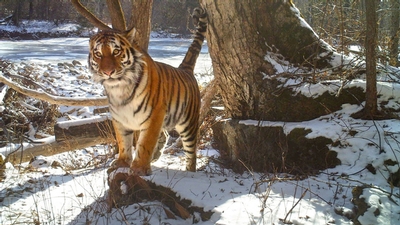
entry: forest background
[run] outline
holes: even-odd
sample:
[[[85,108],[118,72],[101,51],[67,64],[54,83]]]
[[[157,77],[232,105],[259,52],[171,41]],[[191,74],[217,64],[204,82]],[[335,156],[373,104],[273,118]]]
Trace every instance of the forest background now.
[[[294,0],[295,5],[300,11],[307,22],[321,38],[339,50],[346,53],[359,50],[348,46],[363,46],[364,42],[365,0]],[[76,12],[69,0],[0,0],[0,23],[11,23],[17,25],[21,24],[21,20],[43,20],[52,21],[56,24],[71,22],[80,24],[83,29],[92,26],[88,21]],[[399,0],[384,0],[380,1],[378,13],[379,31],[378,42],[379,50],[378,54],[379,62],[384,64],[388,63],[393,66],[398,66],[399,61],[398,56],[399,30]],[[152,30],[185,35],[189,35],[190,12],[194,7],[198,6],[198,0],[153,0],[152,26]],[[81,2],[103,21],[110,22],[110,18],[105,1],[87,0]],[[122,7],[126,13],[125,18],[129,21],[132,3],[128,0],[121,0]],[[4,38],[8,35],[0,33],[0,37]]]

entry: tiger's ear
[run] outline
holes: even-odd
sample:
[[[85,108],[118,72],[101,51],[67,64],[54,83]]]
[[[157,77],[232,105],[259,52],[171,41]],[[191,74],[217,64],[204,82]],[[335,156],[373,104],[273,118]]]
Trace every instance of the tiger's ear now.
[[[132,29],[126,31],[124,34],[124,35],[128,40],[131,43],[137,42],[135,41],[137,40],[139,35],[136,29],[137,28],[132,27],[134,28],[130,28]]]

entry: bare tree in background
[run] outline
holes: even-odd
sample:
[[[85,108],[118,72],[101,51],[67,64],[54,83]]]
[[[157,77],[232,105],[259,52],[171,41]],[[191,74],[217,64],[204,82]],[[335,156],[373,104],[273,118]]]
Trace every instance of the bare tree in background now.
[[[15,7],[12,19],[13,23],[17,26],[19,26],[20,22],[20,18],[22,13],[21,10],[21,0],[16,0],[15,3]]]
[[[399,61],[399,45],[400,25],[400,0],[390,0],[391,7],[391,11],[390,13],[391,17],[390,22],[390,29],[389,54],[390,62],[388,63],[392,66],[400,66]]]
[[[378,8],[379,0],[367,0],[365,4],[366,4],[366,33],[367,33],[365,41],[366,55],[366,101],[363,114],[365,118],[373,118],[377,113],[377,97],[376,74],[377,72],[376,65],[377,67],[376,60],[377,41],[378,37],[377,10]]]

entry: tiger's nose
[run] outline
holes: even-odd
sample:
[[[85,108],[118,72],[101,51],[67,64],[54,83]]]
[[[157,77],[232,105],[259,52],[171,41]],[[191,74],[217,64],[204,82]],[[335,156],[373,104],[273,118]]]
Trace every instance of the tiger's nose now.
[[[109,76],[110,76],[116,71],[114,70],[104,70],[103,73]]]

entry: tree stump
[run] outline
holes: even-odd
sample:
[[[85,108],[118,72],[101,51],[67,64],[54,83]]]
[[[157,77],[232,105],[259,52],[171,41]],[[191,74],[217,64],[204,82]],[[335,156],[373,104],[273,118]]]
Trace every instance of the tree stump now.
[[[265,127],[241,124],[239,120],[232,120],[219,122],[213,125],[214,141],[215,146],[220,152],[222,157],[235,171],[240,172],[249,169],[253,171],[264,172],[284,172],[299,175],[305,175],[318,173],[318,171],[334,167],[341,163],[337,156],[337,152],[329,150],[328,146],[334,142],[326,137],[318,137],[311,139],[304,137],[312,131],[301,128],[294,129],[286,135],[282,127]]]
[[[118,168],[110,168],[108,171],[108,181],[109,189],[107,199],[110,211],[114,207],[119,207],[129,205],[147,200],[148,201],[159,201],[165,206],[164,210],[169,219],[174,219],[178,216],[184,219],[193,218],[195,213],[200,215],[202,221],[206,221],[210,219],[213,213],[210,211],[206,211],[201,207],[193,206],[190,200],[178,197],[180,195],[171,189],[154,183],[139,176],[135,175],[129,174],[129,167],[120,167]]]

